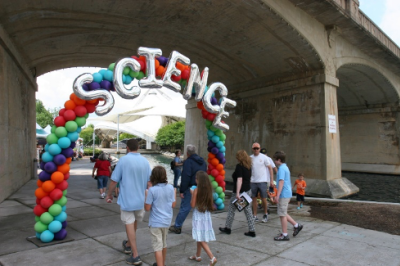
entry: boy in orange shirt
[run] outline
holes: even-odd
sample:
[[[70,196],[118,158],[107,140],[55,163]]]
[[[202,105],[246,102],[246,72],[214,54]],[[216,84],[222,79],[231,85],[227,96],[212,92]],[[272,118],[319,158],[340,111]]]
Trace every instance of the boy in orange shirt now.
[[[293,190],[296,185],[297,187],[296,192],[297,196],[297,200],[298,206],[297,208],[298,210],[303,207],[305,193],[306,183],[304,179],[304,175],[299,173],[298,178],[295,182],[292,189]]]

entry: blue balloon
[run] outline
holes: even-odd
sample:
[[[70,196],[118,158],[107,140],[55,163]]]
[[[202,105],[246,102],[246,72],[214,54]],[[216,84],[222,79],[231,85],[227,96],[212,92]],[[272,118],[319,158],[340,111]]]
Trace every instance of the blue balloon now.
[[[219,195],[215,192],[214,191],[213,196],[214,201],[218,199],[219,197]]]
[[[223,152],[223,156],[226,157],[225,152]]]
[[[223,153],[227,150],[226,149],[223,145],[220,149],[219,147],[219,151]],[[224,156],[225,156],[225,155],[224,154]]]
[[[223,141],[220,141],[216,143],[216,147],[219,148],[223,147],[225,145],[221,142]]]
[[[198,187],[195,185],[194,185],[189,189],[194,190]]]
[[[217,143],[221,140],[220,139],[218,136],[214,135],[211,139],[212,142]]]
[[[78,127],[76,131],[78,133],[80,133],[82,129],[81,127]]]
[[[61,223],[67,220],[67,215],[65,211],[62,211],[59,215],[54,217],[55,220],[61,222]]]
[[[36,238],[39,239],[40,239],[41,233],[36,232]]]
[[[105,69],[101,69],[98,73],[102,75],[102,77],[104,77],[104,73],[105,74],[107,70]]]
[[[51,144],[49,148],[49,153],[54,156],[61,153],[61,151],[62,151],[60,146],[57,144]]]
[[[46,144],[44,148],[46,152],[47,150],[48,152],[48,149],[50,145],[48,144]]]
[[[109,70],[106,70],[106,71],[103,76],[104,76],[104,79],[109,81],[112,82],[113,80],[113,71]]]
[[[48,163],[46,162],[51,162],[53,159],[53,155],[52,155],[47,151],[43,153],[42,156],[42,161]]]
[[[126,75],[122,75],[122,80],[125,85],[126,83]]]
[[[103,76],[99,73],[94,73],[92,74],[93,80],[93,81],[99,83],[103,80]]]
[[[62,229],[62,225],[60,221],[56,220],[53,220],[48,226],[48,230],[53,233],[56,233]]]
[[[46,230],[42,232],[40,236],[41,241],[45,243],[51,242],[54,238],[54,234],[48,230]]]
[[[70,142],[74,142],[78,140],[79,136],[80,135],[76,132],[71,132],[67,134],[67,137],[72,141]]]
[[[63,207],[62,205],[62,211],[65,212],[67,208],[65,204]]]
[[[223,200],[221,198],[217,198],[217,200],[215,200],[215,203],[217,206],[223,203]]]
[[[221,205],[217,205],[217,209],[220,210],[224,209],[225,208],[224,203],[219,204]]]
[[[132,81],[133,80],[131,76],[127,75],[125,76],[124,74],[125,78],[124,84],[130,84]]]
[[[215,135],[213,131],[209,130],[207,130],[207,133],[208,137],[213,137]]]
[[[63,137],[58,140],[58,144],[62,149],[66,149],[66,148],[70,147],[71,143],[71,140],[67,137]]]

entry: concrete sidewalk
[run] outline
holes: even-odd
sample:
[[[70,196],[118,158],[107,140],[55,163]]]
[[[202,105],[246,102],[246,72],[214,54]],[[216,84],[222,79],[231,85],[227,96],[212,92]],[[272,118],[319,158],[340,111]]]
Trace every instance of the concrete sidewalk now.
[[[86,159],[71,164],[71,176],[69,180],[67,211],[68,217],[68,234],[75,241],[62,243],[40,248],[25,239],[35,234],[33,227],[35,222],[32,210],[35,205],[36,180],[32,180],[9,198],[0,204],[0,265],[8,266],[83,265],[127,265],[124,259],[128,256],[122,253],[121,243],[126,236],[124,227],[120,220],[119,207],[116,202],[109,204],[99,198],[96,182],[90,176],[93,165]],[[242,235],[248,230],[245,215],[237,212],[231,235],[220,234],[218,228],[225,225],[226,212],[213,213],[213,226],[218,240],[209,244],[218,261],[217,265],[277,265],[281,266],[322,265],[400,265],[400,237],[384,233],[333,222],[324,221],[308,217],[307,206],[298,212],[293,204],[289,210],[293,218],[304,225],[304,229],[294,239],[291,235],[293,230],[289,231],[291,238],[289,242],[274,242],[273,237],[280,232],[280,221],[275,212],[271,213],[268,223],[257,223],[256,228],[257,237],[252,238]],[[203,251],[202,255],[203,261],[199,263],[187,260],[188,257],[196,253],[196,244],[191,236],[191,214],[184,224],[182,234],[178,235],[170,233],[168,237],[167,265],[208,265],[209,260]],[[137,234],[138,249],[144,266],[152,265],[155,261],[150,239],[147,213],[143,222],[139,223]],[[179,208],[179,200],[173,214],[175,218]]]

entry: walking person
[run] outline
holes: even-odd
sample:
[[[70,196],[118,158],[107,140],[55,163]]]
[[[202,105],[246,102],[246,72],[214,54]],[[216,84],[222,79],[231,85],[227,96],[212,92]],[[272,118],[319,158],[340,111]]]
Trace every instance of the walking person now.
[[[240,194],[244,192],[248,194],[250,198],[251,196],[250,182],[251,176],[251,166],[252,160],[244,150],[239,150],[236,155],[236,159],[238,160],[234,173],[232,174],[233,182],[233,188],[229,206],[228,207],[228,212],[225,227],[223,228],[220,227],[219,230],[224,233],[229,234],[231,233],[232,224],[235,216],[236,207],[234,206],[233,202],[235,199],[240,200]],[[254,237],[256,236],[254,224],[254,219],[252,213],[252,205],[250,204],[244,208],[244,212],[246,216],[249,229],[249,231],[243,234],[247,236]]]
[[[167,247],[166,240],[168,232],[168,229],[171,223],[173,215],[173,209],[176,204],[176,189],[174,189],[172,185],[168,184],[167,175],[165,168],[161,166],[156,166],[152,171],[150,178],[151,185],[153,186],[146,190],[145,209],[146,211],[150,211],[149,222],[149,226],[151,235],[152,245],[155,255],[156,262],[152,266],[165,266]]]
[[[177,149],[175,153],[176,157],[174,159],[174,170],[173,168],[174,176],[174,187],[177,188],[178,188],[178,181],[181,175],[183,163],[181,157],[180,159],[181,154],[181,150]]]
[[[124,240],[122,243],[124,253],[131,254],[126,260],[127,264],[138,265],[143,264],[138,254],[136,240],[137,221],[142,221],[144,213],[145,190],[151,186],[150,178],[151,170],[149,162],[137,152],[139,146],[138,141],[134,139],[130,139],[127,143],[127,154],[120,159],[112,175],[110,184],[106,200],[111,203],[113,198],[112,194],[119,181],[120,187],[120,191],[117,202],[120,206],[121,210],[121,220],[125,225],[128,240]]]
[[[187,159],[184,161],[183,166],[181,177],[180,193],[181,201],[179,212],[175,220],[174,225],[169,228],[170,231],[180,235],[182,228],[182,226],[185,220],[191,209],[191,205],[190,204],[192,196],[189,188],[196,184],[196,173],[199,171],[206,171],[207,168],[206,163],[203,158],[196,154],[196,146],[189,144],[186,148]]]
[[[253,155],[251,155],[252,161],[251,191],[252,193],[252,203],[254,219],[257,223],[259,220],[257,214],[257,196],[259,192],[261,198],[264,211],[262,222],[266,223],[268,220],[268,210],[267,199],[268,195],[267,193],[269,186],[273,187],[273,173],[272,166],[268,159],[266,155],[260,153],[260,143],[253,143],[252,148]]]
[[[210,241],[215,241],[215,234],[212,225],[211,213],[213,210],[213,204],[212,187],[208,175],[205,171],[197,171],[196,177],[197,187],[193,190],[189,190],[193,194],[190,203],[194,209],[192,221],[192,235],[193,239],[197,241],[197,249],[195,255],[189,257],[190,260],[201,261],[201,249],[203,249],[209,257],[210,261],[209,266],[216,265],[217,261],[210,249],[207,243]]]
[[[278,181],[278,191],[275,199],[278,205],[277,213],[280,218],[282,229],[282,233],[275,237],[274,238],[275,241],[288,241],[289,239],[287,228],[287,222],[291,223],[294,226],[293,233],[294,238],[303,228],[303,225],[298,223],[287,213],[288,205],[292,196],[290,172],[285,162],[286,158],[286,154],[282,151],[277,151],[274,156],[275,163],[278,167],[277,179]]]
[[[106,195],[106,191],[108,180],[111,175],[112,171],[110,163],[108,159],[108,155],[105,153],[101,153],[98,158],[93,168],[92,174],[92,178],[95,178],[95,172],[96,172],[98,188],[100,193],[100,199],[104,199]]]
[[[305,194],[306,182],[304,179],[304,175],[302,173],[298,174],[298,180],[297,178],[292,188],[292,191],[296,185],[296,195],[297,203],[298,205],[297,210],[300,210],[303,206]]]

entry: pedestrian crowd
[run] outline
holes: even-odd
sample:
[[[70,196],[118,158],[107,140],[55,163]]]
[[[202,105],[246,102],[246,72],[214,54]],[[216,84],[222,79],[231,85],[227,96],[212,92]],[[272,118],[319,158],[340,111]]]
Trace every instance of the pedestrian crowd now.
[[[167,247],[166,239],[168,232],[179,234],[182,232],[182,226],[193,207],[192,226],[192,237],[197,242],[196,252],[187,259],[199,262],[202,260],[201,253],[203,249],[209,259],[209,265],[217,264],[217,259],[209,247],[208,242],[216,240],[212,224],[211,212],[214,210],[212,186],[207,171],[207,165],[204,159],[197,154],[195,145],[186,145],[186,160],[180,160],[181,150],[176,151],[174,161],[174,185],[168,184],[166,169],[160,165],[151,169],[149,162],[138,151],[138,140],[131,139],[127,143],[127,155],[120,159],[115,169],[111,172],[107,158],[100,156],[94,167],[92,177],[97,170],[98,188],[101,196],[111,203],[113,199],[112,193],[119,183],[119,194],[117,202],[120,206],[121,212],[121,220],[125,226],[127,239],[122,241],[123,252],[130,255],[126,260],[127,264],[138,265],[142,264],[137,248],[136,238],[137,222],[143,220],[145,211],[150,211],[149,220],[150,237],[156,261],[152,266],[165,266]],[[256,213],[261,206],[263,212],[261,222],[268,222],[268,199],[277,205],[277,212],[281,222],[282,232],[273,239],[277,241],[289,241],[287,222],[293,225],[293,238],[302,230],[303,226],[294,220],[287,212],[289,202],[292,196],[292,188],[298,187],[296,191],[298,204],[298,210],[303,207],[306,184],[303,174],[299,174],[294,186],[291,186],[290,171],[286,164],[286,154],[280,150],[274,154],[273,159],[266,154],[266,150],[261,148],[259,143],[253,143],[252,148],[253,155],[249,156],[245,150],[239,150],[236,154],[237,164],[232,175],[233,183],[232,195],[228,205],[228,209],[225,227],[218,228],[222,233],[231,234],[231,230],[237,208],[236,203],[248,198],[249,200],[243,209],[248,223],[248,231],[244,233],[245,236],[256,237],[255,223],[259,221]],[[171,227],[177,193],[181,199],[179,211]],[[107,196],[104,195],[107,181],[111,175]],[[276,186],[274,180],[274,173],[276,173]],[[179,176],[182,179],[178,187]]]

